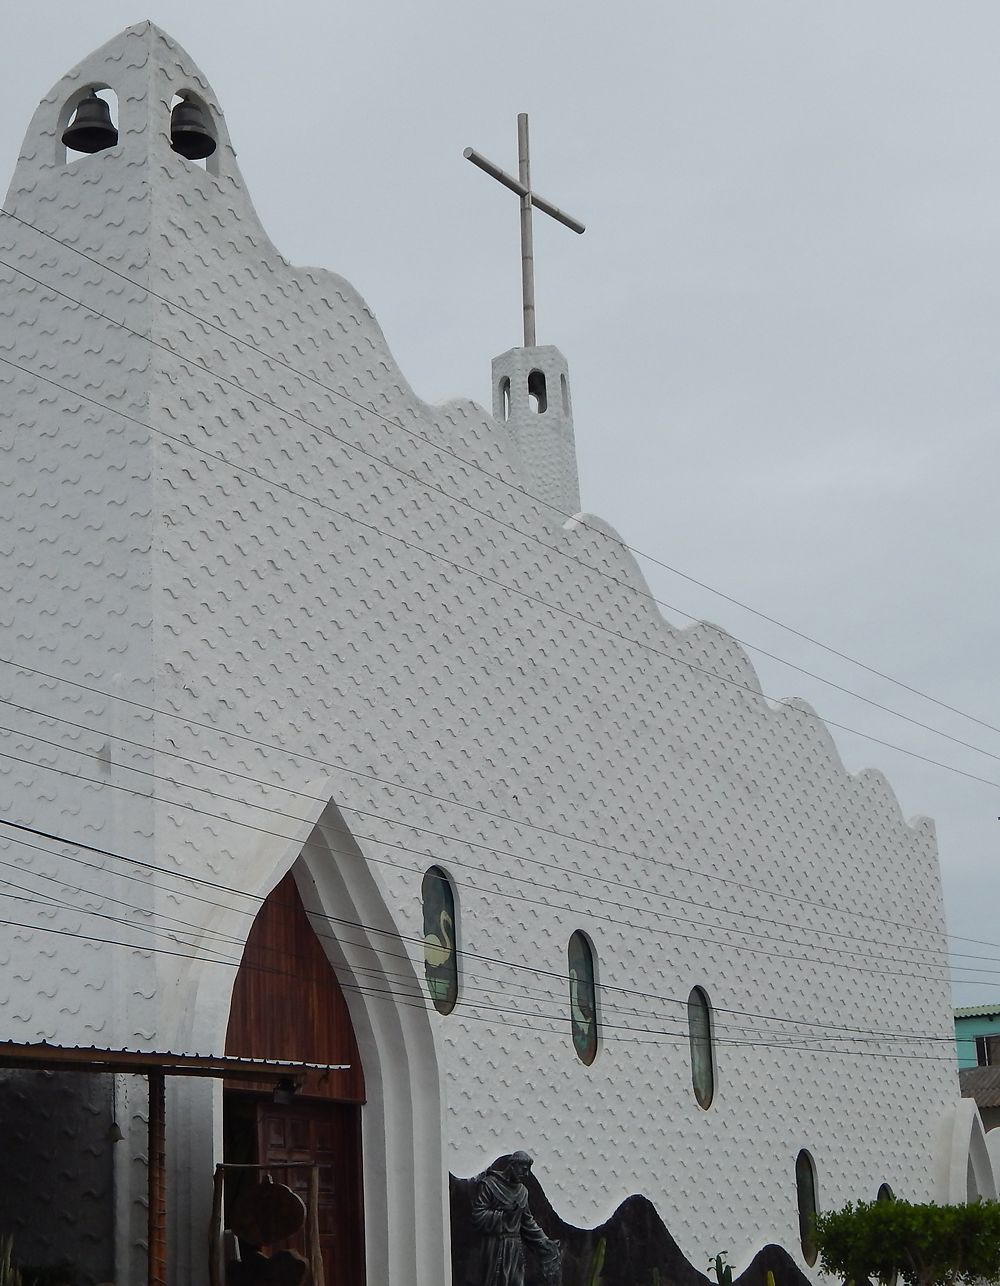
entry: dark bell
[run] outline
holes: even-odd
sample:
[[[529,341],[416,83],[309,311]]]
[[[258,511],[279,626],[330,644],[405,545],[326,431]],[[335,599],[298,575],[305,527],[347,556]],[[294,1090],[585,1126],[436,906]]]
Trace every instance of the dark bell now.
[[[196,102],[189,100],[183,100],[176,104],[171,113],[170,131],[171,147],[188,160],[201,160],[211,155],[216,150],[216,141],[210,129],[207,115],[204,108]]]
[[[78,107],[74,119],[62,133],[62,142],[68,148],[77,152],[94,153],[113,147],[118,143],[119,134],[112,122],[109,107],[106,101],[98,97],[95,91],[91,91],[90,96],[82,100]]]

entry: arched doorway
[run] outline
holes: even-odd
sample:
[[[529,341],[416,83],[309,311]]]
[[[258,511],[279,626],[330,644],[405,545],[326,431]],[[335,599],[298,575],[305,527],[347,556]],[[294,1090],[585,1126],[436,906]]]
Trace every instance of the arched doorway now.
[[[248,1087],[227,1084],[224,1093],[224,1160],[231,1165],[265,1165],[275,1181],[285,1183],[307,1200],[309,1171],[303,1163],[319,1165],[319,1225],[326,1286],[363,1286],[365,1281],[361,1127],[361,1112],[365,1097],[364,1075],[351,1018],[339,981],[307,915],[293,874],[289,871],[263,902],[248,937],[232,995],[226,1042],[227,1054],[273,1059],[349,1065],[349,1070],[310,1074],[295,1095],[273,1090],[273,1086]],[[227,1177],[227,1201],[234,1200],[253,1171]]]

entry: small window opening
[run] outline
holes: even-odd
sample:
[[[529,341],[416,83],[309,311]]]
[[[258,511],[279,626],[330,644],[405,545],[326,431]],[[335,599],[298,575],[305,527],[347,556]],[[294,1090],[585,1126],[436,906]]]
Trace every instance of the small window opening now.
[[[574,1048],[579,1059],[588,1066],[594,1062],[598,1048],[596,972],[594,953],[586,936],[581,931],[574,931],[567,946],[571,1031]]]
[[[802,1253],[807,1265],[814,1266],[818,1257],[818,1249],[815,1236],[815,1225],[818,1209],[816,1175],[813,1161],[808,1152],[802,1149],[797,1156],[795,1168],[799,1228]]]
[[[65,119],[60,133],[61,163],[73,163],[89,155],[115,147],[119,142],[118,119],[118,99],[114,91],[106,87],[94,86],[76,94],[65,111]]]
[[[705,992],[698,986],[691,991],[688,1001],[688,1015],[692,1081],[695,1096],[698,1103],[703,1109],[709,1109],[714,1097],[714,1067],[711,1008]]]
[[[527,384],[529,400],[529,404],[533,412],[540,414],[545,412],[547,408],[546,380],[543,372],[536,369],[529,373]]]
[[[570,412],[569,395],[568,382],[566,374],[562,373],[560,377],[561,392],[561,396],[563,413],[568,416]]]
[[[216,153],[217,142],[210,112],[205,104],[194,94],[186,91],[174,96],[170,103],[170,148],[201,169],[215,171],[214,163],[209,160]]]
[[[510,411],[510,378],[506,376],[501,379],[500,386],[500,397],[502,417],[504,423],[508,422]]]
[[[994,1066],[1000,1063],[1000,1036],[980,1036],[975,1038],[977,1061],[978,1066]]]
[[[443,1015],[451,1014],[457,1004],[459,989],[455,900],[451,882],[445,872],[433,865],[424,875],[421,888],[423,917],[425,976],[429,995],[436,1010]]]

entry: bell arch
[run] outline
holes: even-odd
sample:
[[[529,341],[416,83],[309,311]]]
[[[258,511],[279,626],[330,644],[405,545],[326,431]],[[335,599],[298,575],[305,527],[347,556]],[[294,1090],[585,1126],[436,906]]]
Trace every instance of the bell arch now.
[[[182,86],[175,90],[170,103],[168,130],[171,150],[214,175],[218,176],[218,134],[213,114],[206,100],[193,89]]]
[[[54,143],[54,160],[57,165],[62,166],[84,157],[117,146],[119,139],[119,98],[115,89],[103,81],[96,81],[75,90],[65,98],[58,112]],[[106,123],[114,137],[98,146],[85,149],[69,147],[63,137],[82,107],[86,109],[94,99],[100,100],[100,105],[106,113]]]
[[[361,1138],[367,1281],[413,1286],[429,1281],[450,1282],[447,1168],[444,1161],[442,1088],[431,1018],[425,1006],[412,1004],[412,995],[423,991],[422,961],[401,948],[401,936],[381,884],[335,802],[317,803],[323,787],[297,797],[295,813],[310,818],[293,843],[276,844],[272,835],[260,834],[259,845],[248,844],[243,886],[260,903],[290,872],[310,923],[342,986],[363,1067],[366,1099],[362,1113]],[[180,1133],[173,1146],[172,1170],[189,1178],[171,1186],[177,1194],[176,1229],[193,1226],[184,1202],[205,1205],[215,1164],[222,1159],[222,1086],[210,1090],[193,1083],[177,1087],[172,1112]],[[196,962],[178,987],[175,1014],[178,1043],[189,1049],[223,1049],[236,973]],[[250,928],[245,902],[220,911],[207,928],[247,938]],[[182,1272],[190,1262],[189,1281],[204,1281],[202,1247],[187,1247],[179,1236],[172,1257]]]

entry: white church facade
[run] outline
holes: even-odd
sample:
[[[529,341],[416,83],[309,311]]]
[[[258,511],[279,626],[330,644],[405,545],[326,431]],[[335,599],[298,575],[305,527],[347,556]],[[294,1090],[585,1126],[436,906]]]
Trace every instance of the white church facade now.
[[[944,1202],[997,1191],[976,1108],[959,1097],[948,984],[936,966],[945,931],[933,825],[906,821],[882,775],[845,771],[829,732],[804,702],[769,703],[743,650],[715,625],[677,629],[662,617],[620,536],[579,506],[568,365],[555,347],[516,348],[494,361],[492,415],[468,399],[427,405],[401,375],[369,306],[341,276],[287,263],[259,225],[211,85],[168,35],[146,22],[125,31],[66,74],[34,113],[0,219],[0,890],[0,1043],[316,1063],[295,1095],[230,1079],[168,1075],[164,1115],[168,1281],[207,1283],[215,1166],[321,1156],[340,1186],[331,1198],[327,1286],[438,1286],[451,1281],[455,1183],[524,1148],[546,1199],[565,1225],[594,1230],[636,1195],[648,1202],[694,1270],[725,1250],[738,1274],[768,1245],[812,1275],[799,1221],[804,1201],[828,1209],[879,1193]],[[92,1280],[146,1280],[149,1099],[135,1076],[26,1072],[12,1055],[0,1077],[0,1118],[19,1163],[0,1183],[0,1224],[32,1260],[80,1256]],[[117,142],[72,158],[62,135],[94,90],[113,100]],[[176,100],[192,104],[215,149],[201,161],[170,146]],[[51,1185],[54,1166],[72,1200],[42,1218],[31,1185]],[[478,1286],[458,1258],[454,1286]]]

